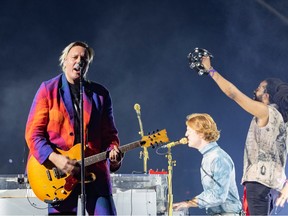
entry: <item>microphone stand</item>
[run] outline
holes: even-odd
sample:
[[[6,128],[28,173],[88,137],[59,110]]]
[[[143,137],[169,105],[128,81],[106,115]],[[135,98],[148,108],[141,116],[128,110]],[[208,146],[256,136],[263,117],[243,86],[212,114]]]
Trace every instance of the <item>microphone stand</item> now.
[[[173,201],[172,184],[172,180],[173,166],[176,166],[176,161],[174,160],[173,162],[172,158],[171,147],[173,146],[169,146],[167,145],[168,150],[166,156],[165,156],[168,160],[168,216],[172,216],[173,214],[173,205],[172,207]]]
[[[84,162],[85,156],[85,150],[84,145],[85,147],[84,141],[85,143],[84,136],[84,122],[83,101],[84,83],[84,78],[83,80],[84,71],[85,67],[81,67],[83,68],[80,68],[81,72],[80,79],[80,84],[79,82],[80,88],[80,102],[79,106],[80,112],[80,131],[81,149],[81,193],[80,197],[81,203],[81,215],[84,216],[85,216],[86,197],[85,190],[85,166]]]
[[[147,162],[149,158],[149,156],[148,152],[147,147],[143,146],[142,145],[143,151],[140,152],[140,160],[143,154],[143,171],[146,175],[147,173]],[[134,106],[134,108],[136,112],[139,124],[140,129],[139,134],[141,135],[141,139],[144,135],[144,132],[142,123],[141,118],[141,114],[140,109],[141,109],[140,105],[136,103]]]

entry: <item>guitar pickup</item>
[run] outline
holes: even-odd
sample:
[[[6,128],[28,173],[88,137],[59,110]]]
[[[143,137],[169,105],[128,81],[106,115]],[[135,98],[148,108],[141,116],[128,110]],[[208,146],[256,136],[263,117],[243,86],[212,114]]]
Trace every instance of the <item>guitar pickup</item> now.
[[[59,179],[66,176],[66,174],[57,168],[55,167],[53,167],[52,170],[55,178]]]
[[[47,177],[49,181],[52,181],[52,178],[49,170],[47,168],[46,173]]]
[[[59,179],[60,178],[60,174],[58,169],[55,167],[53,167],[52,170],[55,178]]]

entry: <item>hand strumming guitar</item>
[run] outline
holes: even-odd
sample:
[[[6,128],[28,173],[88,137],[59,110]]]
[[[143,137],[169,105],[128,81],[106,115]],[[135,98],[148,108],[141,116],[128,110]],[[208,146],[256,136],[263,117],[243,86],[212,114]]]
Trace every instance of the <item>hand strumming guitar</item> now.
[[[79,162],[78,164],[76,159],[70,159],[69,157],[53,152],[49,155],[49,157],[48,159],[59,169],[63,172],[70,175],[74,175],[78,173],[79,173],[80,169]]]

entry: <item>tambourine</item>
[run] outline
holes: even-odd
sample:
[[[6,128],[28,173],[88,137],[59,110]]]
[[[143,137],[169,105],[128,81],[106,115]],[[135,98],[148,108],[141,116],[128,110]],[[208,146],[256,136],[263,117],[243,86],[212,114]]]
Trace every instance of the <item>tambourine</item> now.
[[[204,75],[202,74],[208,75],[209,73],[207,69],[206,71],[202,63],[202,59],[205,55],[205,57],[210,56],[208,57],[213,58],[213,55],[205,49],[200,48],[196,48],[195,47],[194,52],[189,53],[187,57],[189,61],[189,64],[190,68],[195,70],[198,74],[199,75]]]

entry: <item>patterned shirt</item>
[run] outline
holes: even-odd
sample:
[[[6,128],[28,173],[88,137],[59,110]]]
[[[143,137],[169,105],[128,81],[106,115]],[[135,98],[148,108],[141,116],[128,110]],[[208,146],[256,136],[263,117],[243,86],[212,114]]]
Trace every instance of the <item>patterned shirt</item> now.
[[[200,168],[201,176],[201,180],[204,191],[200,195],[196,196],[198,200],[198,204],[199,208],[206,208],[207,214],[228,213],[240,213],[242,206],[240,201],[235,179],[235,169],[234,164],[231,158],[225,151],[220,148],[216,142],[212,142],[207,145],[198,151],[203,155],[201,170]]]
[[[285,173],[285,167],[287,156],[287,136],[286,127],[282,116],[276,108],[275,104],[268,106],[269,112],[269,120],[266,126],[260,128],[257,124],[257,118],[255,117],[252,119],[249,130],[247,136],[245,149],[244,156],[244,168],[243,172],[242,183],[249,181],[252,181],[260,183],[266,186],[277,190],[281,189],[286,178]]]

